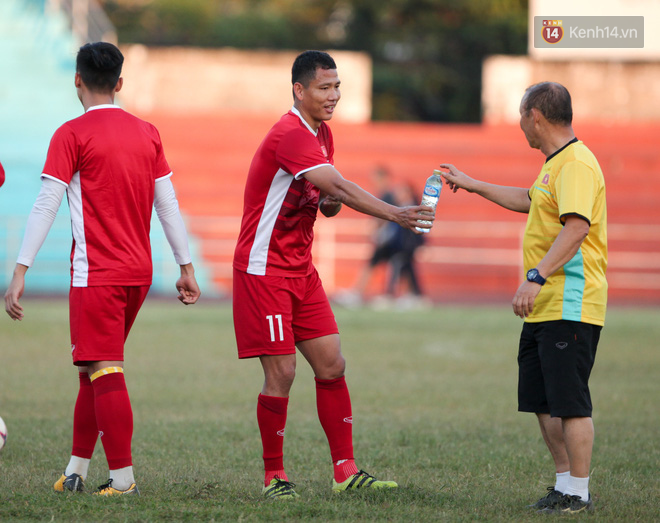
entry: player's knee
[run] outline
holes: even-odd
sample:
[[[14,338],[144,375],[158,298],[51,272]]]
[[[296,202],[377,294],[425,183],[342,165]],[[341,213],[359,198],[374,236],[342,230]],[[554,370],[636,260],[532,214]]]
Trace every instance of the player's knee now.
[[[295,365],[281,365],[274,368],[270,368],[265,374],[265,384],[268,389],[275,389],[279,391],[289,390],[293,383],[295,376]]]
[[[346,361],[343,356],[338,357],[337,366],[337,371],[339,375],[336,377],[340,377],[344,375],[346,367]]]
[[[292,385],[295,378],[296,371],[294,366],[291,367],[283,368],[279,375],[279,381],[283,384],[290,386]]]
[[[344,376],[345,371],[346,367],[346,362],[343,356],[339,355],[333,362],[324,369],[323,376],[318,376],[319,378],[324,379],[336,379]]]

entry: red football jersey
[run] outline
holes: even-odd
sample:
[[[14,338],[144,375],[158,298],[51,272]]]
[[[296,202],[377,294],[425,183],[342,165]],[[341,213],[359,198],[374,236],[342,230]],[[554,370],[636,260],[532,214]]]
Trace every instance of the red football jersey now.
[[[5,172],[3,167],[1,163],[0,164],[0,185],[1,187],[4,183],[5,179]]]
[[[72,286],[77,287],[112,285],[150,285],[152,281],[152,261],[149,235],[156,179],[171,175],[171,171],[165,158],[159,133],[155,127],[113,105],[100,105],[89,109],[85,114],[64,124],[55,132],[50,144],[42,176],[67,184],[67,195],[70,209],[73,240],[71,256]]]
[[[304,173],[320,166],[332,164],[334,148],[330,128],[323,122],[315,133],[295,108],[286,114],[271,128],[258,149],[251,164],[245,188],[243,217],[233,263],[236,269],[250,274],[292,277],[306,276],[313,270],[311,252],[313,237],[313,226],[316,219],[320,190],[303,177]]]

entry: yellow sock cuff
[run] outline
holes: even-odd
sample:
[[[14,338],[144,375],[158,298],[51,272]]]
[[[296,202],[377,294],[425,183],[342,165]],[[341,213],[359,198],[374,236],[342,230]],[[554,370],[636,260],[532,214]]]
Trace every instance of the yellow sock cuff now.
[[[93,381],[98,378],[102,376],[114,373],[123,373],[124,371],[122,367],[113,366],[111,367],[107,367],[99,370],[94,373],[90,376],[90,381],[94,382]]]

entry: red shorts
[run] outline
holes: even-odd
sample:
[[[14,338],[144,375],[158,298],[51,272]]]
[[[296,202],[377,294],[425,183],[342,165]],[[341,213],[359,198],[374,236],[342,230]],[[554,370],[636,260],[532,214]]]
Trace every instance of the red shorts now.
[[[253,275],[234,269],[233,290],[233,308],[234,324],[239,358],[246,358],[268,355],[294,354],[296,342],[338,333],[337,324],[317,271],[305,277],[288,278],[275,276],[261,276]]]
[[[69,297],[70,327],[73,365],[84,365],[93,361],[124,361],[124,343],[149,290],[149,286],[98,286],[94,287],[71,287]]]

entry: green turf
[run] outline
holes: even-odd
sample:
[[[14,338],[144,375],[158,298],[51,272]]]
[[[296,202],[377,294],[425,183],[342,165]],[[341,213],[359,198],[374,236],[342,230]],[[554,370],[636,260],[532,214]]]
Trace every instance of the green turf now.
[[[537,499],[554,480],[553,467],[532,415],[516,413],[517,341],[521,324],[505,303],[498,307],[443,306],[428,310],[399,312],[337,309],[353,405],[355,450],[358,465],[379,477],[400,482],[398,491],[331,494],[331,459],[316,413],[312,374],[301,357],[290,401],[284,463],[302,498],[293,502],[267,502],[261,499],[262,462],[255,411],[262,378],[258,361],[237,361],[230,310],[226,305],[202,302],[194,307],[147,300],[127,344],[126,377],[135,414],[134,467],[142,496],[138,498],[99,499],[90,495],[55,494],[51,487],[67,463],[70,450],[72,408],[77,389],[77,375],[69,356],[67,307],[64,301],[43,302],[24,298],[26,317],[21,323],[0,319],[0,414],[8,424],[9,440],[0,454],[0,521],[252,521],[313,519],[327,521],[533,521],[545,519],[524,507]],[[590,517],[603,521],[655,521],[660,515],[658,404],[660,397],[660,325],[658,309],[610,309],[592,378],[596,432],[591,485],[597,509]],[[107,469],[102,448],[99,444],[86,482],[91,489],[106,481]]]

